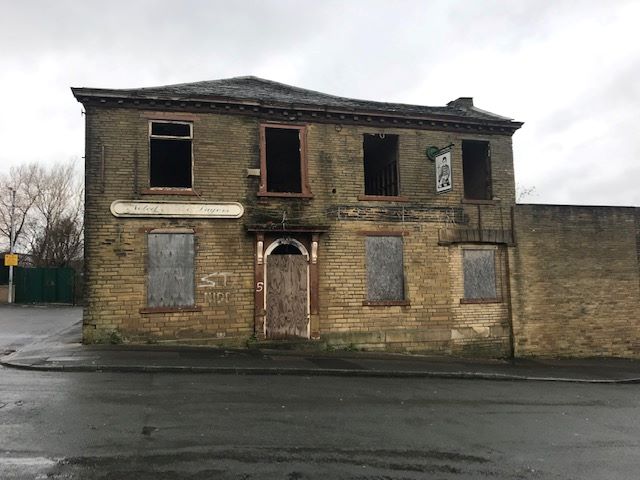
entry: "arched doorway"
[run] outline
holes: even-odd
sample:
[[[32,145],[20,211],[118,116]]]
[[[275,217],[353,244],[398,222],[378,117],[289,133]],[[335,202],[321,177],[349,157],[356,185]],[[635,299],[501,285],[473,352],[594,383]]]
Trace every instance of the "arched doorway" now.
[[[269,339],[309,338],[310,334],[309,321],[309,253],[303,244],[292,238],[278,238],[265,250],[265,304],[266,308],[265,331],[265,337]]]

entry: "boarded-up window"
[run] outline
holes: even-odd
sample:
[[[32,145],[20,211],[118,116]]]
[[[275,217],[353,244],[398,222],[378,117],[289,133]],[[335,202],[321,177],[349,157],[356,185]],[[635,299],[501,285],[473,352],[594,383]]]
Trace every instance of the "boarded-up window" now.
[[[495,260],[495,250],[481,249],[463,249],[464,299],[480,300],[493,299],[497,299]]]
[[[149,307],[181,307],[194,305],[194,235],[190,233],[149,233],[148,238],[148,299],[147,303]]]
[[[368,301],[376,302],[393,301],[404,301],[403,243],[401,236],[368,236],[366,240],[366,260]]]

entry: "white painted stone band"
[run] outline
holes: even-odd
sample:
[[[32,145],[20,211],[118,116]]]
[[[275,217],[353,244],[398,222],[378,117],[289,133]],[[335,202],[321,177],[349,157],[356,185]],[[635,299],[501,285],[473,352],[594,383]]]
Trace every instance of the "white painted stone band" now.
[[[201,202],[146,201],[136,201],[116,200],[111,204],[110,209],[111,213],[116,217],[159,217],[182,218],[240,218],[244,213],[244,208],[240,203],[234,202],[205,203]]]

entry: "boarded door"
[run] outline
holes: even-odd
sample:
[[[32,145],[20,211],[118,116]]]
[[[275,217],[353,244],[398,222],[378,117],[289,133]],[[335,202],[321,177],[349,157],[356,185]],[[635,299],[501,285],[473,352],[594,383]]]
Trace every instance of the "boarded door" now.
[[[307,288],[307,259],[302,255],[268,255],[267,260],[267,304],[266,337],[272,339],[282,339],[299,337],[308,338],[308,326],[307,303],[308,299]]]

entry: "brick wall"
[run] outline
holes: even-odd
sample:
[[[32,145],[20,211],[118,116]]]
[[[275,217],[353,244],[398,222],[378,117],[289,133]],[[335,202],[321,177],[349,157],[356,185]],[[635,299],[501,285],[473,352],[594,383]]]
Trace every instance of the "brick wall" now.
[[[547,205],[517,205],[515,218],[517,246],[512,255],[513,318],[516,356],[609,356],[638,357],[640,352],[640,272],[639,268],[640,208],[563,206]]]
[[[379,127],[310,124],[307,129],[308,177],[313,199],[257,197],[259,178],[247,176],[247,168],[259,168],[259,118],[224,114],[151,112],[133,109],[87,106],[86,229],[86,272],[85,341],[93,341],[116,330],[132,341],[182,341],[243,343],[254,331],[255,235],[246,231],[247,224],[262,223],[286,230],[296,226],[321,225],[328,231],[319,237],[319,310],[316,319],[321,339],[339,345],[357,344],[364,347],[473,353],[473,345],[490,354],[505,355],[508,349],[504,329],[508,321],[505,303],[490,305],[460,305],[460,243],[440,243],[441,230],[510,229],[514,193],[513,166],[510,135],[486,135],[393,128],[382,129],[383,133],[399,135],[400,195],[407,198],[401,202],[358,200],[364,189],[362,149],[363,134],[381,132]],[[146,302],[146,231],[158,228],[192,228],[196,234],[196,286],[201,278],[216,272],[230,273],[226,285],[196,287],[197,312],[142,313]],[[193,121],[194,188],[198,196],[152,195],[145,191],[148,187],[148,122],[151,117]],[[363,306],[366,295],[365,235],[366,231],[403,232],[405,285],[408,306]],[[246,215],[240,220],[218,220],[115,218],[108,209],[113,200],[141,200],[217,201],[241,202]],[[461,139],[479,139],[491,141],[494,202],[476,204],[463,202]],[[453,192],[440,195],[435,194],[435,167],[424,155],[428,145],[444,146],[453,143]]]

